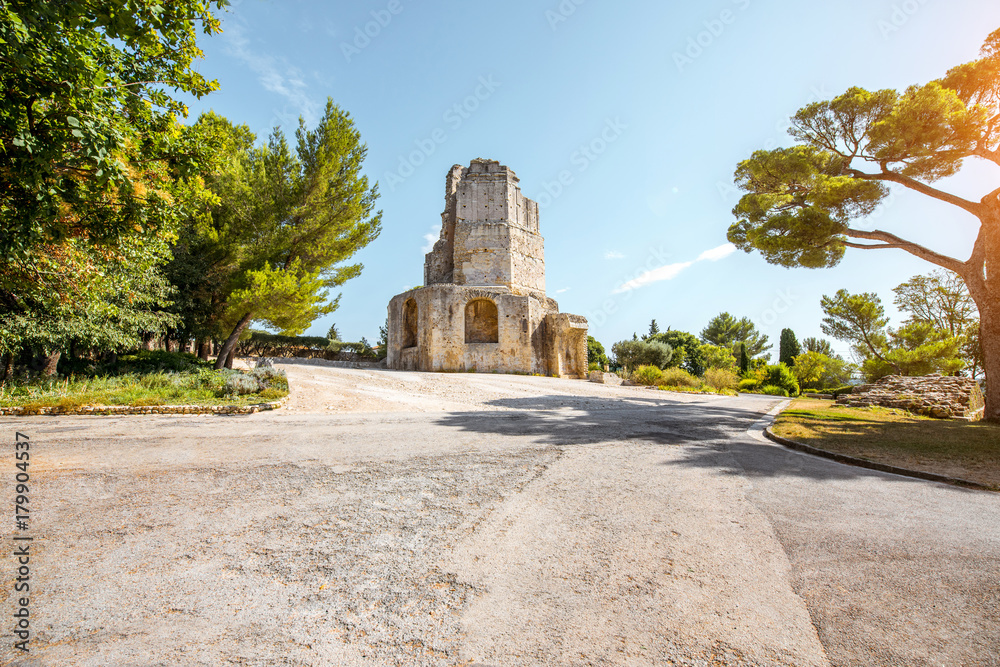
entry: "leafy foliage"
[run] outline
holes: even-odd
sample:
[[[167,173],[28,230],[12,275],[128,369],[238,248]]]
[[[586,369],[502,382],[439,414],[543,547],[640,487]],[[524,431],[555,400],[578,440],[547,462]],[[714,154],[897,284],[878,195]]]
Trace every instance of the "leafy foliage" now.
[[[731,392],[737,388],[739,381],[739,377],[732,370],[721,368],[711,368],[705,372],[704,379],[705,384],[720,393]]]
[[[649,342],[659,342],[669,345],[674,351],[668,366],[681,368],[694,375],[700,375],[704,373],[705,363],[701,353],[701,342],[693,335],[687,332],[668,329],[667,331],[654,334],[643,339]]]
[[[651,342],[635,340],[631,341],[623,341],[616,343],[612,346],[612,351],[615,356],[617,364],[627,370],[633,369],[643,365],[649,365],[664,369],[670,361],[673,354],[672,348],[667,344],[655,341]]]
[[[909,314],[908,323],[922,323],[931,325],[939,331],[947,332],[950,336],[959,340],[961,345],[960,355],[973,377],[977,377],[983,363],[978,309],[961,277],[951,271],[937,271],[927,275],[916,276],[894,288],[896,305],[900,310]]]
[[[193,70],[198,28],[210,35],[220,27],[210,10],[225,2],[185,0],[165,4],[151,0],[113,1],[103,3],[15,1],[0,6],[0,79],[5,93],[0,104],[0,266],[0,354],[58,353],[72,346],[113,352],[135,347],[144,335],[160,334],[178,322],[163,309],[174,294],[157,267],[166,259],[176,224],[209,196],[192,173],[206,153],[197,135],[179,125],[175,118],[187,110],[172,94],[185,93],[200,97],[217,87]]]
[[[816,352],[831,357],[835,356],[831,343],[825,339],[820,339],[812,337],[808,337],[802,340],[801,345],[802,351],[807,352]]]
[[[189,220],[181,239],[192,257],[205,258],[197,291],[209,317],[199,325],[206,331],[231,331],[219,359],[220,366],[244,328],[253,321],[262,322],[286,334],[298,334],[318,316],[334,311],[338,300],[329,301],[327,289],[340,285],[361,273],[361,264],[344,264],[360,249],[375,239],[380,231],[381,212],[373,213],[378,191],[360,171],[367,151],[349,114],[328,100],[324,115],[315,129],[308,129],[300,119],[294,151],[279,128],[273,132],[266,146],[255,146],[255,136],[247,129],[209,112],[197,121],[198,131],[218,145],[220,157],[204,172],[206,183],[217,199],[211,207]]]
[[[603,345],[592,336],[588,335],[587,342],[588,366],[592,364],[597,364],[598,369],[603,369],[604,365],[608,364],[608,358],[605,352]]]
[[[788,393],[785,395],[795,396],[800,393],[800,386],[792,370],[784,364],[780,363],[766,366],[759,375],[761,383],[764,387],[770,386],[779,387]]]
[[[707,376],[708,371],[715,370],[723,370],[730,371],[734,373],[739,369],[738,361],[734,356],[731,348],[725,348],[709,344],[704,344],[699,347],[700,354],[707,370],[703,373]]]
[[[808,351],[795,357],[792,369],[802,388],[818,388],[845,385],[852,377],[855,367],[842,359],[829,356],[820,352]]]
[[[154,0],[63,1],[9,0],[0,9],[0,80],[4,93],[0,107],[0,228],[0,259],[26,262],[36,246],[57,245],[72,237],[111,247],[140,228],[166,228],[182,212],[170,183],[191,168],[197,149],[176,123],[175,116],[187,113],[184,104],[168,94],[168,90],[200,97],[218,87],[194,70],[191,63],[202,54],[195,43],[199,27],[206,35],[219,31],[219,21],[210,12],[227,4],[221,0],[181,0],[165,3]]]
[[[821,325],[824,333],[852,343],[855,354],[861,361],[862,372],[870,382],[890,374],[911,375],[924,375],[935,372],[952,374],[962,369],[964,363],[958,356],[963,341],[927,322],[912,321],[895,330],[887,329],[888,319],[877,295],[870,293],[852,295],[845,290],[839,290],[834,298],[824,296],[820,304],[827,316]]]
[[[768,337],[760,333],[750,318],[744,317],[738,320],[726,311],[711,320],[701,334],[701,341],[720,347],[734,348],[737,343],[745,343],[747,347],[747,352],[750,357],[759,357],[772,347],[767,344]]]
[[[648,386],[652,386],[656,385],[658,380],[663,376],[662,370],[658,366],[642,365],[635,369],[631,376],[631,380],[635,383]]]
[[[662,387],[671,388],[700,389],[703,385],[700,379],[681,368],[672,367],[664,370],[662,375],[657,384]]]

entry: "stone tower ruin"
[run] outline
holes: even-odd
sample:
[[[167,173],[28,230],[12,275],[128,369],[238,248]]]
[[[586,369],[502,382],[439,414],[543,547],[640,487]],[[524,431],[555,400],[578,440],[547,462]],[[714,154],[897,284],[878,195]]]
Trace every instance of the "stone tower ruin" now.
[[[557,303],[545,295],[544,242],[540,234],[538,204],[522,195],[515,172],[493,160],[475,159],[467,168],[456,164],[447,174],[441,236],[425,259],[424,286],[393,297],[388,306],[389,330],[388,367],[403,370],[533,373],[564,377],[585,377],[587,369],[587,320],[580,316],[559,313]]]

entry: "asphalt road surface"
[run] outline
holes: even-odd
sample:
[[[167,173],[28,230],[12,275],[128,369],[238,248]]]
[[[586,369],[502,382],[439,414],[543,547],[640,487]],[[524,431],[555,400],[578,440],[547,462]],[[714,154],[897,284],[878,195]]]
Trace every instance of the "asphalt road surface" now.
[[[1000,665],[1000,496],[849,467],[761,442],[752,430],[778,402],[764,397],[719,398],[520,376],[418,374],[287,366],[295,392],[287,410],[248,416],[43,417],[0,418],[6,443],[19,431],[31,436],[30,654],[13,649],[16,559],[4,557],[4,632],[0,664],[33,666],[348,665]],[[7,512],[13,513],[15,449],[9,443],[2,461]],[[3,551],[13,551],[11,516]]]

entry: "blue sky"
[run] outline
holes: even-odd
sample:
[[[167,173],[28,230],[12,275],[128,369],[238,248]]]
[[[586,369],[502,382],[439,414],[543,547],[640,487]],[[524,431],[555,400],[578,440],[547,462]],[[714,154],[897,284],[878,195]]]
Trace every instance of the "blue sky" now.
[[[790,326],[800,338],[820,335],[820,297],[840,289],[878,292],[894,316],[891,287],[933,267],[900,251],[851,251],[836,269],[784,269],[724,246],[738,192],[731,185],[735,166],[757,149],[789,145],[788,117],[805,104],[835,96],[849,87],[900,88],[940,77],[949,67],[975,58],[985,36],[1000,25],[1000,3],[990,0],[844,0],[822,3],[763,0],[610,3],[597,0],[510,0],[491,2],[384,0],[347,2],[236,0],[223,16],[223,34],[200,40],[205,54],[197,69],[220,81],[220,91],[191,104],[191,120],[208,108],[249,126],[263,139],[275,124],[293,132],[299,116],[313,123],[329,97],[351,113],[369,149],[365,172],[380,184],[383,228],[380,238],[357,255],[366,270],[343,287],[340,310],[313,324],[308,333],[322,336],[334,321],[345,339],[376,341],[390,297],[423,281],[423,254],[440,229],[445,174],[452,165],[480,157],[499,160],[517,172],[524,194],[540,202],[549,292],[565,311],[588,316],[592,335],[606,345],[646,330],[650,321],[697,334],[721,310],[752,318],[775,344],[781,329]],[[899,189],[865,226],[887,230],[965,259],[976,233],[976,220],[951,207]],[[978,200],[1000,180],[996,168],[972,163],[942,186]]]

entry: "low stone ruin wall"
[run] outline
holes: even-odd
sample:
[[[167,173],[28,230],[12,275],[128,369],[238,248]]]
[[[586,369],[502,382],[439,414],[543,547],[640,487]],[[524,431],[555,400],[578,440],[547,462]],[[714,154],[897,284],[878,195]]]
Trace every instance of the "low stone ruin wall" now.
[[[623,379],[614,373],[598,371],[590,371],[589,376],[589,381],[592,382],[611,385],[619,386],[623,384]]]
[[[873,384],[856,386],[852,393],[839,396],[837,403],[853,407],[868,407],[877,406],[901,409],[917,414],[941,419],[954,418],[977,420],[982,418],[984,411],[984,400],[982,392],[977,382],[969,378],[935,375],[918,377],[888,376]]]

